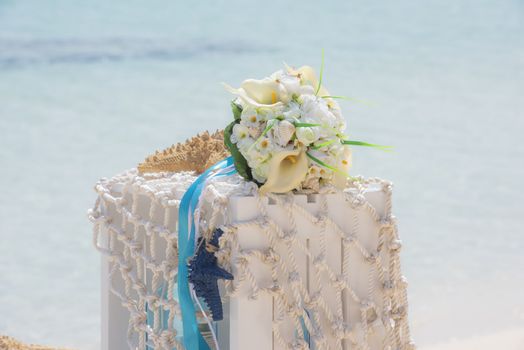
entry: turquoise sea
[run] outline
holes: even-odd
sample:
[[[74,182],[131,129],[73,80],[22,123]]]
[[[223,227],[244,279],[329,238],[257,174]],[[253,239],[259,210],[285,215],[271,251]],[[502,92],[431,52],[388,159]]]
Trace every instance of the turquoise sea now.
[[[262,77],[280,68],[283,62],[319,66],[322,47],[326,54],[325,84],[332,93],[373,101],[371,106],[342,101],[352,137],[395,146],[394,154],[355,148],[353,173],[390,179],[395,183],[394,212],[398,215],[403,242],[403,269],[409,281],[410,312],[413,337],[421,347],[453,339],[488,333],[524,325],[524,18],[523,0],[329,1],[136,1],[0,0],[0,332],[31,342],[87,349],[99,349],[99,256],[91,243],[91,227],[85,212],[95,201],[94,182],[134,166],[153,150],[178,142],[204,129],[222,128],[230,120],[229,96],[218,83],[224,81],[236,86],[246,77]]]

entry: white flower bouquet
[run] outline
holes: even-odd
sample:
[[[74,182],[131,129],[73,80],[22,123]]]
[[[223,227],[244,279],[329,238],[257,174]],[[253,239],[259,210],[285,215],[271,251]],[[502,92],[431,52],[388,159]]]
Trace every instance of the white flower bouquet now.
[[[309,189],[318,190],[322,184],[330,183],[340,188],[345,187],[351,164],[351,151],[348,145],[368,146],[382,148],[386,147],[348,139],[345,134],[346,124],[335,96],[331,96],[322,84],[322,66],[318,80],[312,67],[306,66],[297,69],[287,66],[284,70],[280,70],[261,80],[249,79],[244,81],[238,89],[225,85],[227,90],[237,96],[231,103],[235,120],[229,124],[224,133],[225,143],[232,155],[238,173],[247,180],[256,182],[260,187],[260,193],[282,193],[297,189]]]

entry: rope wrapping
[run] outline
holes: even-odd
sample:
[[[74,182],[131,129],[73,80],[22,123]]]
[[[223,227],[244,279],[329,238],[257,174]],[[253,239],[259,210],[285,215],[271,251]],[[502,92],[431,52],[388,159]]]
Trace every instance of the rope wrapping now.
[[[239,298],[247,293],[253,301],[263,295],[270,295],[274,304],[272,329],[274,344],[280,349],[388,349],[413,350],[414,345],[410,337],[407,313],[407,283],[400,271],[400,241],[395,217],[391,213],[392,184],[384,180],[356,178],[342,194],[329,187],[324,187],[317,193],[258,196],[256,185],[244,182],[238,175],[226,178],[210,180],[203,189],[194,213],[198,236],[208,238],[214,228],[219,227],[224,231],[216,257],[220,266],[234,274],[234,281],[224,281],[225,298]],[[132,170],[113,178],[100,180],[95,187],[98,197],[88,216],[93,223],[93,242],[98,251],[110,260],[110,290],[130,313],[127,340],[130,349],[185,349],[181,324],[182,315],[176,283],[180,265],[178,225],[178,213],[182,197],[195,178],[191,173],[157,173],[142,175]],[[250,196],[256,203],[257,217],[235,222],[228,211],[230,197]],[[244,247],[238,233],[246,230],[257,232],[268,242],[264,247]],[[383,208],[373,207],[366,194],[373,187],[379,187],[384,197]],[[374,244],[370,245],[362,242],[362,227],[371,222],[376,228]],[[340,266],[334,266],[328,250],[334,239],[340,242]],[[344,220],[332,216],[334,195],[341,199],[338,203],[346,214]],[[354,273],[367,273],[363,287],[354,283]],[[304,223],[314,228],[314,236],[303,238]],[[262,266],[270,278],[262,279],[254,266]],[[273,214],[277,210],[286,218],[285,222],[276,221]],[[203,334],[206,341],[214,348],[210,335]],[[304,274],[303,261],[308,261],[308,275]]]

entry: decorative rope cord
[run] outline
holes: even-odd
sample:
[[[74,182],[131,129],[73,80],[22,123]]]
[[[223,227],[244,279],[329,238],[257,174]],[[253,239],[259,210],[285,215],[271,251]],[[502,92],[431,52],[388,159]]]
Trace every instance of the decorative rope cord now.
[[[229,179],[212,180],[203,192],[196,214],[200,235],[208,236],[214,228],[220,226],[224,230],[217,255],[220,264],[229,271],[234,271],[235,280],[225,282],[226,298],[236,298],[247,291],[249,298],[256,299],[265,294],[273,298],[273,335],[275,343],[286,349],[310,349],[310,344],[316,349],[377,349],[369,346],[371,337],[378,331],[383,330],[381,349],[410,350],[415,348],[410,338],[407,313],[407,282],[400,272],[399,254],[401,243],[398,236],[396,221],[391,212],[391,183],[378,179],[356,179],[344,193],[350,224],[345,230],[330,215],[328,198],[335,190],[325,186],[315,197],[319,208],[314,212],[296,202],[294,194],[259,197],[254,185],[234,177]],[[98,196],[93,209],[89,211],[89,217],[94,224],[93,239],[95,247],[110,260],[110,290],[130,313],[127,339],[130,349],[183,349],[176,323],[181,317],[180,307],[175,296],[178,261],[177,232],[178,209],[182,195],[195,178],[189,173],[154,173],[140,176],[134,170],[108,180],[103,178],[95,187]],[[250,220],[233,222],[228,212],[229,197],[236,196],[254,196],[259,216]],[[357,238],[361,226],[360,219],[364,214],[378,225],[376,247],[367,247]],[[239,229],[255,230],[266,236],[268,244],[262,249],[244,249],[238,238]],[[355,289],[351,281],[353,267],[351,262],[358,258],[368,269],[366,292],[362,294]],[[382,217],[366,198],[365,193],[370,186],[380,186],[385,195],[385,206]],[[334,236],[341,241],[341,267],[330,266],[327,244]],[[287,223],[284,227],[273,219],[268,211],[268,200],[286,215]],[[315,237],[306,240],[301,237],[297,220],[309,222],[315,229]],[[270,283],[262,282],[253,267],[264,265],[270,277]],[[299,255],[311,262],[308,276],[300,272]],[[359,310],[359,322],[348,322],[348,312],[355,304]],[[294,330],[293,336],[282,330],[291,326]],[[123,280],[121,284],[115,285],[114,280]],[[149,205],[139,205],[145,200]]]

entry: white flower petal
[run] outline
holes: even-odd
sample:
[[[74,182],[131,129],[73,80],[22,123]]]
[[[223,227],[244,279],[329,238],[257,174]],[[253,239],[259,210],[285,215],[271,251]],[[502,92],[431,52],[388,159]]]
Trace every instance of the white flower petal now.
[[[270,192],[277,193],[284,193],[292,190],[298,187],[304,179],[308,170],[308,160],[304,150],[300,149],[296,149],[291,151],[284,151],[274,154],[269,163],[269,168],[267,180],[264,185],[260,189],[260,193],[263,194]]]

